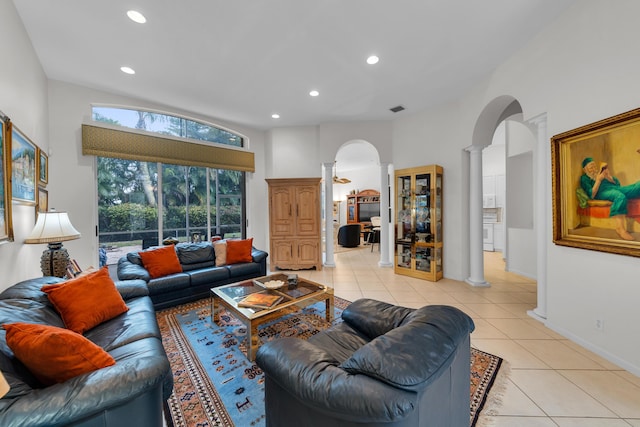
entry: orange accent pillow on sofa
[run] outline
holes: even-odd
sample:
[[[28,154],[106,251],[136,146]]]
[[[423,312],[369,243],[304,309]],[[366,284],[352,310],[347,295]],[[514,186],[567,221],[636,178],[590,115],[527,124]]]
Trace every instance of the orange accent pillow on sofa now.
[[[61,316],[67,328],[80,334],[102,323],[127,311],[128,308],[109,275],[107,265],[97,271],[59,284],[45,285],[40,289],[47,294],[49,299]]]
[[[42,384],[47,385],[64,382],[71,378],[115,364],[115,360],[103,349],[81,335],[65,329],[47,325],[24,323],[13,323],[2,325],[6,332],[6,342],[18,360],[22,362]]]
[[[179,273],[183,271],[174,246],[169,244],[168,246],[157,248],[150,250],[139,252],[144,267],[149,273],[151,278],[156,278],[176,273]]]
[[[246,262],[252,262],[252,244],[253,238],[248,238],[250,239],[227,240],[226,245],[227,245],[226,258],[226,264],[232,264]]]

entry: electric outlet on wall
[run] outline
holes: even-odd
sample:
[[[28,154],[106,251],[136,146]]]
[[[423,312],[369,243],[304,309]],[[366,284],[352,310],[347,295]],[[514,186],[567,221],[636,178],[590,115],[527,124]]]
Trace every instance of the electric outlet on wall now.
[[[604,320],[600,319],[596,319],[595,324],[596,329],[602,331],[604,330]]]

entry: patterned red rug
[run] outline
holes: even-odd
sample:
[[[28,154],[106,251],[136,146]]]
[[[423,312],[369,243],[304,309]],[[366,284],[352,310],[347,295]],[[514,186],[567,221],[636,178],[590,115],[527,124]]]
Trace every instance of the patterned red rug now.
[[[209,298],[157,312],[157,317],[163,339],[163,343],[170,361],[174,377],[174,390],[166,405],[167,424],[176,427],[246,427],[261,427],[265,425],[264,414],[264,378],[260,369],[246,359],[244,340],[246,329],[242,323],[224,311],[220,313],[220,326],[211,322],[211,308]],[[324,319],[324,303],[319,303],[298,311],[292,308],[289,314],[259,328],[260,339],[264,342],[283,336],[297,336],[304,339],[331,325]],[[475,426],[502,363],[502,358],[471,348],[470,407],[470,426]],[[335,322],[339,322],[341,312],[351,302],[335,297]]]

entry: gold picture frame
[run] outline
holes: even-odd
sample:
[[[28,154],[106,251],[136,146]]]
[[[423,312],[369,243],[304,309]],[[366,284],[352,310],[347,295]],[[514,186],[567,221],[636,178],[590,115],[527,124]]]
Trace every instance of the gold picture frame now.
[[[49,203],[48,202],[48,191],[42,187],[38,187],[38,195],[36,207],[36,220],[39,213],[47,212]]]
[[[553,240],[554,244],[584,249],[640,257],[640,108],[627,112],[556,135],[551,138],[553,218]]]
[[[12,200],[10,179],[11,173],[11,120],[1,112],[0,113],[0,209],[0,242],[13,242],[12,211]]]

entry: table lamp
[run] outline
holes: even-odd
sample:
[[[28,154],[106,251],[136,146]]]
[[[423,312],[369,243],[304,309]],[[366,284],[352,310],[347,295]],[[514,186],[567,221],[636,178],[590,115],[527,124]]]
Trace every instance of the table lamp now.
[[[42,253],[41,264],[41,268],[44,276],[64,277],[70,259],[67,250],[62,246],[62,242],[80,238],[80,234],[72,225],[66,212],[60,212],[52,210],[51,211],[39,213],[36,224],[30,235],[26,238],[25,243],[30,244],[35,244],[48,243],[48,248]]]

